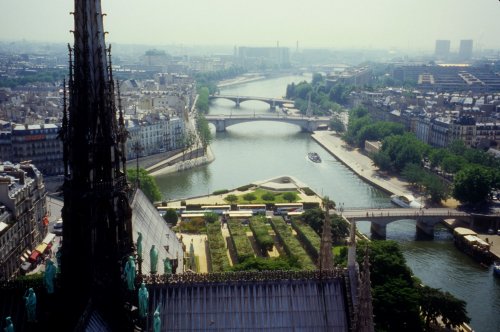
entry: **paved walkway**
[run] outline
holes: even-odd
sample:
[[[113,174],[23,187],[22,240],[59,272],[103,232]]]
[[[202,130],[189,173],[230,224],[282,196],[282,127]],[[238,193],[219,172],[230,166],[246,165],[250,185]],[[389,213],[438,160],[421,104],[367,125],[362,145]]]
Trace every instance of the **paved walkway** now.
[[[190,244],[193,243],[194,251],[195,256],[198,256],[198,266],[199,270],[198,273],[208,273],[206,251],[205,244],[207,237],[206,235],[196,234],[192,234],[180,233],[178,234],[179,238],[182,234],[182,242],[186,247],[186,251],[189,255]]]
[[[212,162],[215,158],[211,150],[210,146],[208,146],[206,155],[196,158],[190,159],[185,161],[181,161],[173,163],[173,161],[177,159],[182,156],[182,153],[175,155],[152,166],[146,169],[150,172],[150,176],[156,176],[164,174],[172,173],[192,168],[198,166],[206,164]]]

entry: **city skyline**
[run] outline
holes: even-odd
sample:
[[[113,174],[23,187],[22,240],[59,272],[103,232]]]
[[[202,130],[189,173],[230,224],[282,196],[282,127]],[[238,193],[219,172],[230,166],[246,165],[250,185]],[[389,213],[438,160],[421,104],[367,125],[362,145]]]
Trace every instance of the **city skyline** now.
[[[276,46],[278,41],[280,46],[294,48],[299,44],[299,48],[380,48],[391,49],[433,51],[436,39],[451,40],[451,52],[458,52],[460,40],[474,39],[474,50],[500,48],[500,42],[495,33],[500,30],[500,22],[496,19],[500,13],[500,2],[491,0],[482,0],[473,2],[469,0],[409,1],[386,0],[350,2],[345,0],[339,1],[313,0],[308,3],[292,3],[281,0],[270,2],[258,0],[246,4],[227,0],[216,0],[211,2],[150,0],[139,4],[130,0],[114,1],[103,1],[103,11],[111,14],[105,17],[106,30],[111,32],[107,38],[110,43],[162,45],[173,44],[200,45]],[[67,42],[72,40],[73,19],[70,14],[73,6],[73,1],[55,0],[43,3],[33,0],[3,3],[0,15],[0,40],[7,41],[22,40],[48,42]]]

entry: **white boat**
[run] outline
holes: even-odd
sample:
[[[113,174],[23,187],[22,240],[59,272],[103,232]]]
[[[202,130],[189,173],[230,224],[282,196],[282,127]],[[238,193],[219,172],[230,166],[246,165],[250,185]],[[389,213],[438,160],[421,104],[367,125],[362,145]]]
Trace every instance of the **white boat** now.
[[[494,275],[498,276],[499,278],[500,276],[500,261],[495,261],[493,267],[493,271]]]
[[[411,194],[401,195],[396,195],[396,194],[391,196],[391,202],[401,207],[408,208],[415,208],[417,209],[425,207],[417,201]]]
[[[308,153],[308,158],[312,161],[318,163],[322,162],[321,161],[321,159],[319,155],[315,152],[312,152]]]

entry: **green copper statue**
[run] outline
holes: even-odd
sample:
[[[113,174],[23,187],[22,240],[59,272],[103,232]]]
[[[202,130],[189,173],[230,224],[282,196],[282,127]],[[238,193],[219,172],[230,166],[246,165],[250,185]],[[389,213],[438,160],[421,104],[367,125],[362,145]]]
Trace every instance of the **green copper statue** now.
[[[136,245],[137,249],[137,253],[138,259],[142,259],[142,233],[140,232],[138,232],[138,236]]]
[[[125,278],[127,285],[128,290],[135,290],[135,281],[136,273],[135,262],[133,256],[129,256],[129,258],[125,265],[124,272]]]
[[[167,275],[172,274],[172,265],[170,260],[167,256],[163,261],[164,270],[164,274]]]
[[[138,300],[139,316],[144,319],[147,315],[148,303],[149,297],[149,293],[145,285],[145,283],[141,283],[141,287],[139,288],[138,295]]]
[[[150,251],[150,269],[152,274],[158,273],[157,272],[158,254],[158,250],[156,249],[154,244],[153,244]]]
[[[153,332],[160,332],[161,330],[161,320],[159,310],[159,305],[154,312],[153,327]]]
[[[34,288],[29,288],[27,292],[24,297],[27,316],[27,321],[30,322],[35,322],[36,320],[36,306],[37,302],[36,295],[33,289]]]
[[[54,292],[54,281],[56,273],[56,269],[51,259],[47,259],[46,264],[44,278],[44,284],[46,288],[48,294],[53,294]]]
[[[10,316],[5,318],[5,325],[6,327],[4,329],[5,332],[14,332],[14,328],[12,320]]]

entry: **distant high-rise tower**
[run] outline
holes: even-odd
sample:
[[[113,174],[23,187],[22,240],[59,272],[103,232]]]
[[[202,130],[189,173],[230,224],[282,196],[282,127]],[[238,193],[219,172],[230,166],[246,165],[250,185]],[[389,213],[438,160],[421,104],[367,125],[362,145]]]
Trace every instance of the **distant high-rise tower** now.
[[[435,57],[439,59],[447,59],[449,55],[450,51],[450,40],[436,40],[435,47]]]
[[[60,135],[64,143],[63,158],[65,167],[63,220],[62,275],[64,292],[72,309],[61,318],[69,327],[84,311],[94,310],[109,323],[113,330],[123,330],[126,323],[124,312],[123,284],[121,280],[121,268],[126,257],[133,253],[131,210],[129,203],[124,151],[126,138],[123,114],[116,105],[115,85],[113,80],[110,51],[105,45],[103,21],[100,0],[75,0],[74,19],[74,46],[69,48],[69,100],[64,99],[63,124]]]
[[[473,40],[461,40],[460,43],[459,53],[458,55],[460,60],[469,60],[472,58],[473,48]]]

